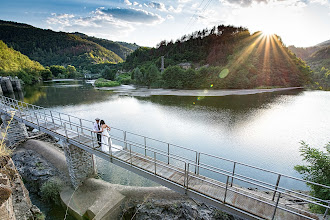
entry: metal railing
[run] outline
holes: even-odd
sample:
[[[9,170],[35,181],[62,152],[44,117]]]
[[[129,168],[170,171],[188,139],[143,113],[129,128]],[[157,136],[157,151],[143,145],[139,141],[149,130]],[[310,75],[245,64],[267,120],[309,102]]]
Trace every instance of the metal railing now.
[[[183,175],[183,180],[175,182],[188,192],[197,192],[208,198],[214,199],[224,204],[233,205],[228,199],[229,194],[234,193],[261,203],[274,208],[269,219],[274,219],[278,210],[280,210],[308,219],[315,219],[313,213],[308,212],[302,204],[311,204],[325,208],[324,219],[326,218],[329,208],[329,202],[301,192],[280,186],[280,181],[284,178],[300,182],[319,186],[329,190],[329,186],[308,181],[236,161],[205,153],[138,134],[120,129],[112,127],[112,140],[121,143],[124,149],[115,149],[128,156],[130,166],[136,166],[132,160],[141,158],[153,164],[153,168],[145,171],[161,176],[159,167],[170,169]],[[93,150],[101,152],[97,147],[98,146],[96,134],[91,128],[94,123],[93,121],[82,119],[78,117],[15,100],[4,96],[0,97],[2,111],[5,113],[12,111],[16,111],[15,118],[24,122],[32,124],[39,128],[43,128],[52,131],[56,126],[64,138],[73,140],[92,148]],[[274,183],[267,182],[241,174],[236,171],[238,166],[249,168],[260,171],[273,175],[277,177]],[[198,185],[206,185],[217,188],[222,190],[219,196],[213,195],[197,188],[191,181],[201,183]],[[225,169],[215,165],[207,164],[210,158],[217,161],[223,161],[232,163],[232,169]],[[238,182],[258,188],[260,192],[256,192],[236,186]],[[110,152],[105,154],[110,155],[110,161],[113,159],[119,159],[113,153],[113,148],[117,148],[109,144]],[[287,203],[287,201],[299,201],[295,203]],[[174,182],[169,177],[168,180]],[[84,139],[83,143],[79,142]],[[182,154],[177,154],[181,151]]]

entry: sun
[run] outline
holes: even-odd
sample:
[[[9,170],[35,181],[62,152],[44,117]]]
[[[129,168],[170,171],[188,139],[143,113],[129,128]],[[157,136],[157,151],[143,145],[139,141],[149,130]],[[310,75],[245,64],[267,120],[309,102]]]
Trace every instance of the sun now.
[[[274,35],[274,32],[270,30],[266,30],[268,29],[260,31],[262,32],[262,36],[266,37],[270,37]]]

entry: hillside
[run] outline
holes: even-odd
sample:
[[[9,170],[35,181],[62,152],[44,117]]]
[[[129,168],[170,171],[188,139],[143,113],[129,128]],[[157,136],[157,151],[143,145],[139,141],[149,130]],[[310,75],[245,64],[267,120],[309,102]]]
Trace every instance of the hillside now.
[[[46,30],[34,27],[29,25],[5,21],[0,21],[0,40],[2,40],[10,47],[26,55],[31,59],[40,62],[43,66],[58,65],[72,65],[78,68],[82,68],[87,65],[102,63],[118,63],[123,61],[123,59],[112,51],[92,41],[80,37],[76,35],[62,32],[57,32],[50,30]]]
[[[174,42],[170,42],[162,41],[157,48],[140,48],[127,57],[126,63],[123,65],[128,69],[132,69],[138,66],[141,73],[137,72],[138,78],[133,71],[133,78],[142,84],[148,84],[149,76],[148,70],[150,66],[155,64],[159,69],[160,65],[160,57],[165,55],[165,66],[167,68],[161,78],[164,87],[173,88],[238,88],[277,87],[300,86],[304,85],[310,81],[310,71],[304,62],[300,60],[283,45],[281,38],[275,35],[271,36],[264,36],[260,31],[251,35],[247,29],[238,27],[219,25],[218,27],[214,27],[210,30],[206,29],[186,35]],[[193,68],[187,70],[171,67],[184,62],[191,63]]]
[[[288,48],[298,57],[305,61],[311,68],[313,70],[312,77],[312,78],[314,82],[314,87],[316,88],[330,90],[330,40],[323,42],[312,47],[303,48],[299,48],[292,46]]]
[[[30,84],[34,82],[39,80],[41,73],[46,70],[45,69],[41,64],[35,61],[30,60],[28,57],[13,49],[8,47],[4,42],[0,40],[0,76],[17,76],[25,82],[25,83]]]
[[[75,32],[77,33],[72,33],[80,37],[89,41],[94,42],[111,51],[112,51],[122,58],[123,60],[127,59],[125,58],[140,46],[137,45],[124,42],[115,42],[110,40],[93,37],[88,36],[84,34]]]

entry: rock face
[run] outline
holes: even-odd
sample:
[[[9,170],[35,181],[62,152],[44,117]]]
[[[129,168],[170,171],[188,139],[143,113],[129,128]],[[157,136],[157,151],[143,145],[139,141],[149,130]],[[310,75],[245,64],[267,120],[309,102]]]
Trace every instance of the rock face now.
[[[146,219],[161,220],[216,220],[232,220],[239,219],[214,208],[206,206],[205,204],[199,204],[192,201],[184,200],[180,200],[174,201],[154,199],[150,199],[142,203],[141,202],[136,205],[136,201],[129,201],[123,208],[122,218],[126,220],[127,219],[131,219],[142,220]]]
[[[19,174],[15,168],[14,162],[10,159],[7,164],[3,167],[1,167],[0,174],[0,186],[10,188],[11,192],[12,192],[8,199],[3,202],[0,207],[0,219],[8,219],[12,220],[12,219],[16,220],[39,219],[42,214],[38,208],[32,204],[29,197],[29,193],[25,187],[21,178]]]
[[[10,124],[7,135],[8,135],[9,144],[12,145],[28,137],[28,135],[27,130],[25,124],[13,119]],[[7,126],[11,118],[10,116],[3,114],[2,113],[1,118],[5,126]]]
[[[54,177],[57,171],[45,160],[32,150],[17,150],[13,156],[12,157],[17,169],[24,179],[28,184],[35,184],[35,187],[31,187],[32,190],[35,190],[40,189],[41,185],[45,182],[52,177]]]

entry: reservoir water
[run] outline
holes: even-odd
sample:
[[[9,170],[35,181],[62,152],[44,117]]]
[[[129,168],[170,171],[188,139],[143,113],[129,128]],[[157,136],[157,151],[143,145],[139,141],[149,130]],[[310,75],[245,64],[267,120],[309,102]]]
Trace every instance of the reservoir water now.
[[[304,141],[313,147],[321,149],[330,141],[330,92],[322,91],[308,91],[300,89],[286,91],[248,95],[236,95],[216,97],[192,96],[162,96],[138,97],[126,95],[120,95],[115,91],[101,91],[82,81],[68,81],[47,83],[29,88],[25,88],[24,94],[16,94],[16,97],[26,102],[91,120],[97,117],[101,118],[112,127],[118,128],[186,147],[202,152],[211,154],[296,177],[301,177],[292,167],[303,163],[299,151],[300,141]],[[98,160],[98,168],[101,178],[111,182],[132,185],[141,185],[148,186],[156,184],[102,161]],[[264,173],[238,166],[235,170],[239,173],[249,174],[253,177],[258,177],[265,181],[275,183],[277,176],[265,175]],[[297,184],[283,177],[281,184],[293,189],[307,189],[305,184]],[[210,164],[231,170],[232,164],[221,163],[217,160],[208,160]]]

